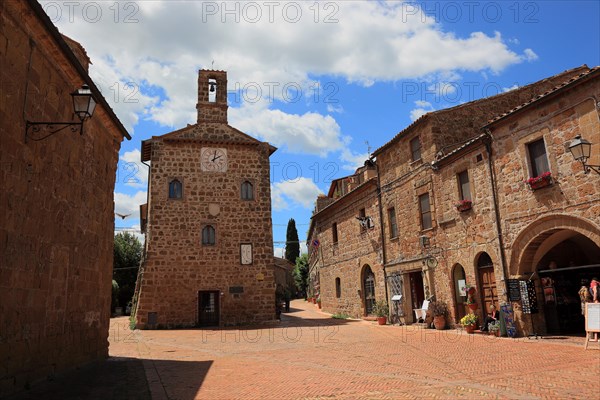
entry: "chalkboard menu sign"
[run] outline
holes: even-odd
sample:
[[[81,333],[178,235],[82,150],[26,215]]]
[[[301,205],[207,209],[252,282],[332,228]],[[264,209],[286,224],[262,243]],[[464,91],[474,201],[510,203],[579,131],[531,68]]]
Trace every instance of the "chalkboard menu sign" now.
[[[528,314],[534,314],[538,312],[537,299],[534,285],[532,281],[519,281],[521,298],[522,304],[523,313]]]
[[[508,297],[509,301],[520,301],[521,299],[521,295],[519,281],[518,279],[508,279],[507,281],[508,293]]]

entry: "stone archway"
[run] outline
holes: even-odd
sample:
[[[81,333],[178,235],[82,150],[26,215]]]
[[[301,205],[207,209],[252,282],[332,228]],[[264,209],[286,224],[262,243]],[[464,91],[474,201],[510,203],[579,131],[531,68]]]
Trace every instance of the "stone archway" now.
[[[453,298],[455,307],[454,306],[455,311],[454,313],[455,323],[458,324],[461,318],[467,314],[466,296],[464,290],[460,290],[466,285],[466,274],[462,264],[456,263],[452,269],[452,273],[451,277],[452,281],[452,285],[454,294]]]
[[[578,294],[579,289],[594,276],[600,275],[600,228],[593,223],[576,217],[561,215],[555,215],[542,218],[533,222],[520,233],[514,243],[509,268],[511,277],[526,279],[533,275],[539,312],[530,316],[516,314],[520,317],[525,333],[560,334],[583,334],[583,321]]]
[[[363,296],[364,312],[364,316],[372,315],[374,306],[376,301],[375,294],[375,276],[371,268],[367,263],[363,267],[361,277],[361,283]]]
[[[527,272],[533,272],[532,265],[542,257],[538,252],[544,242],[549,239],[556,240],[557,236],[552,239],[553,235],[558,234],[562,231],[570,231],[576,234],[580,234],[587,238],[600,247],[600,228],[591,222],[576,217],[565,215],[552,215],[538,219],[527,226],[518,236],[513,243],[511,256],[509,266],[509,276],[522,276]]]

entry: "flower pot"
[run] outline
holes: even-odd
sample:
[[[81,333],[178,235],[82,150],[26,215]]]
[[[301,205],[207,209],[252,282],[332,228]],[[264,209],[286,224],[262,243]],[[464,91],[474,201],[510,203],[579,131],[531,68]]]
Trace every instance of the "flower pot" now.
[[[478,309],[478,304],[476,303],[470,303],[472,304],[468,304],[469,309],[473,310],[474,311]]]
[[[456,207],[459,212],[464,212],[470,210],[472,207],[472,203],[470,202],[463,202],[465,203],[460,203],[456,204]]]
[[[443,316],[434,316],[433,321],[434,325],[437,330],[441,330],[445,329],[446,325],[446,320],[445,316],[441,315]]]
[[[473,334],[476,328],[476,325],[474,324],[470,325],[465,325],[464,327],[467,333],[469,334]]]
[[[386,325],[387,323],[387,317],[383,316],[384,317],[377,317],[378,326],[379,325]]]
[[[318,304],[318,308],[321,309],[322,308],[321,303],[319,300],[317,303]]]
[[[551,176],[546,176],[548,177],[541,177],[537,180],[536,181],[528,182],[528,186],[529,185],[531,190],[535,190],[543,188],[552,185],[553,181]]]

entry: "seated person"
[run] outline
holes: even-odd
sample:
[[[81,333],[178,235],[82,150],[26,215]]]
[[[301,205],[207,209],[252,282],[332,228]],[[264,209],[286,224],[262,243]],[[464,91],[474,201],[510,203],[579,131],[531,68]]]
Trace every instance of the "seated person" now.
[[[483,326],[481,328],[482,331],[488,331],[488,324],[492,322],[499,321],[499,313],[496,309],[495,305],[491,303],[490,307],[490,311],[485,318]]]

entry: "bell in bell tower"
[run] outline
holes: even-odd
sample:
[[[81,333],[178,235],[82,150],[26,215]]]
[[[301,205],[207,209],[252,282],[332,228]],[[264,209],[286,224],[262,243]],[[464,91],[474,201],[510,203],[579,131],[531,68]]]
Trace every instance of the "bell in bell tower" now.
[[[198,101],[197,105],[198,117],[198,123],[222,123],[227,124],[227,75],[226,71],[208,70],[199,70],[198,87]]]

